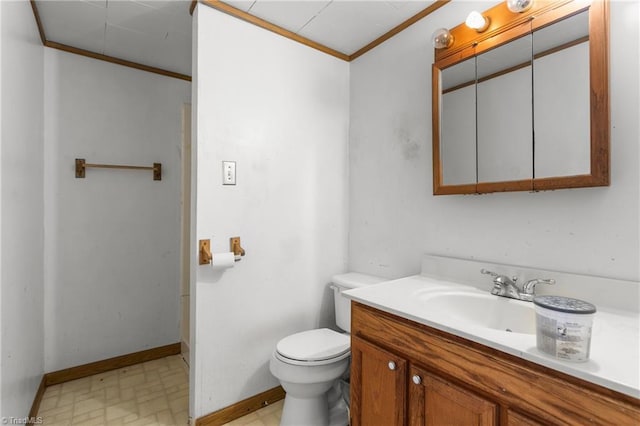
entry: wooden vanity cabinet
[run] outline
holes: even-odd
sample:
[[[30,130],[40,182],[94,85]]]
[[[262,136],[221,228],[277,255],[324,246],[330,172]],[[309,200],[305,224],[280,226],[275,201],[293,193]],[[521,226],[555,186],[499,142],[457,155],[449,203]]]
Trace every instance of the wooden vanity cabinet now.
[[[511,426],[570,425],[640,425],[640,400],[549,369],[496,350],[358,303],[352,302],[351,426],[427,426],[507,425]]]
[[[370,425],[401,426],[407,424],[412,426],[443,425],[441,419],[446,418],[447,424],[489,426],[496,424],[496,404],[479,397],[418,367],[412,365],[408,369],[409,361],[357,337],[353,337],[352,346],[352,376],[351,399],[352,425]]]
[[[410,370],[408,417],[410,426],[434,426],[443,424],[442,419],[446,419],[447,424],[454,425],[466,425],[489,426],[496,425],[497,404],[476,395],[454,384],[413,365]]]
[[[358,383],[358,392],[351,391],[352,426],[361,425],[405,425],[406,390],[407,380],[407,361],[397,355],[382,349],[363,340],[352,337],[352,360],[351,383]]]
[[[517,412],[507,409],[507,420],[506,422],[507,426],[545,426],[541,423],[533,420]]]

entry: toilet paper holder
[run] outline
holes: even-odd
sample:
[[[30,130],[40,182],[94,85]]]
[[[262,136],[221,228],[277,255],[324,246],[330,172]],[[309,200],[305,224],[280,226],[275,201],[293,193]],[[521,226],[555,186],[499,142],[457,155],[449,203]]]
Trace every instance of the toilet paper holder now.
[[[230,240],[230,251],[234,253],[236,262],[241,260],[241,256],[245,256],[245,251],[241,246],[241,242],[240,237],[231,237]]]
[[[205,265],[211,263],[213,256],[211,252],[210,245],[210,239],[199,240],[199,265]]]
[[[199,241],[199,265],[204,265],[212,263],[213,255],[211,251],[210,239],[203,239]],[[240,261],[242,256],[245,256],[246,252],[241,246],[241,242],[240,237],[230,237],[230,251],[234,253],[235,261]]]

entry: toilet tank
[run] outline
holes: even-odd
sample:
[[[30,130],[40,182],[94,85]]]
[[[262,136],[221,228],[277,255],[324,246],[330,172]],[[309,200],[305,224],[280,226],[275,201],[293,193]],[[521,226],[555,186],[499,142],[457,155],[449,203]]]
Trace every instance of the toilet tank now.
[[[351,300],[343,296],[341,292],[389,280],[384,278],[359,273],[351,272],[349,273],[339,274],[332,277],[332,287],[334,291],[334,296],[336,323],[339,328],[347,332],[351,332]]]

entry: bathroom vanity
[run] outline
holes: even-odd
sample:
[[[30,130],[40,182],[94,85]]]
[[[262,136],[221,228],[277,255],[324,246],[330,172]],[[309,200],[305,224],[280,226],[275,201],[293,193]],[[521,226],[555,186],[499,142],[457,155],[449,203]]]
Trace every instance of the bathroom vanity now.
[[[567,424],[640,425],[639,317],[637,312],[612,309],[601,304],[594,324],[591,357],[585,364],[558,360],[537,350],[535,334],[527,325],[527,321],[535,326],[532,304],[490,295],[488,290],[467,285],[460,277],[471,270],[479,275],[478,263],[471,261],[458,264],[445,260],[436,269],[444,264],[461,275],[456,281],[421,275],[388,282],[348,292],[346,296],[352,298],[352,340],[351,409],[352,425],[536,425]],[[564,293],[574,291],[569,274],[556,273],[560,284],[547,292]],[[589,277],[577,277],[588,299],[594,297]],[[605,284],[623,289],[626,283],[610,281]],[[504,316],[506,322],[496,321],[493,315]],[[492,266],[508,273],[508,267]],[[478,311],[469,300],[477,300]],[[629,286],[632,291],[637,290],[637,283]],[[460,301],[460,309],[457,313],[455,301]]]
[[[355,302],[352,309],[352,356],[351,401],[352,425],[526,425],[577,424],[638,425],[640,421],[640,402],[636,399],[532,363],[502,352]]]

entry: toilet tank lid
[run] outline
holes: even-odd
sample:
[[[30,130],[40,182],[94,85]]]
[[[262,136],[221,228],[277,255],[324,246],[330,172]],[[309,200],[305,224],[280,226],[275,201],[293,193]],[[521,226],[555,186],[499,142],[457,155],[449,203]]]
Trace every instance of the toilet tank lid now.
[[[347,288],[356,288],[379,283],[388,280],[384,278],[360,273],[352,272],[347,273],[335,275],[332,278],[332,282],[336,285],[340,287]]]

